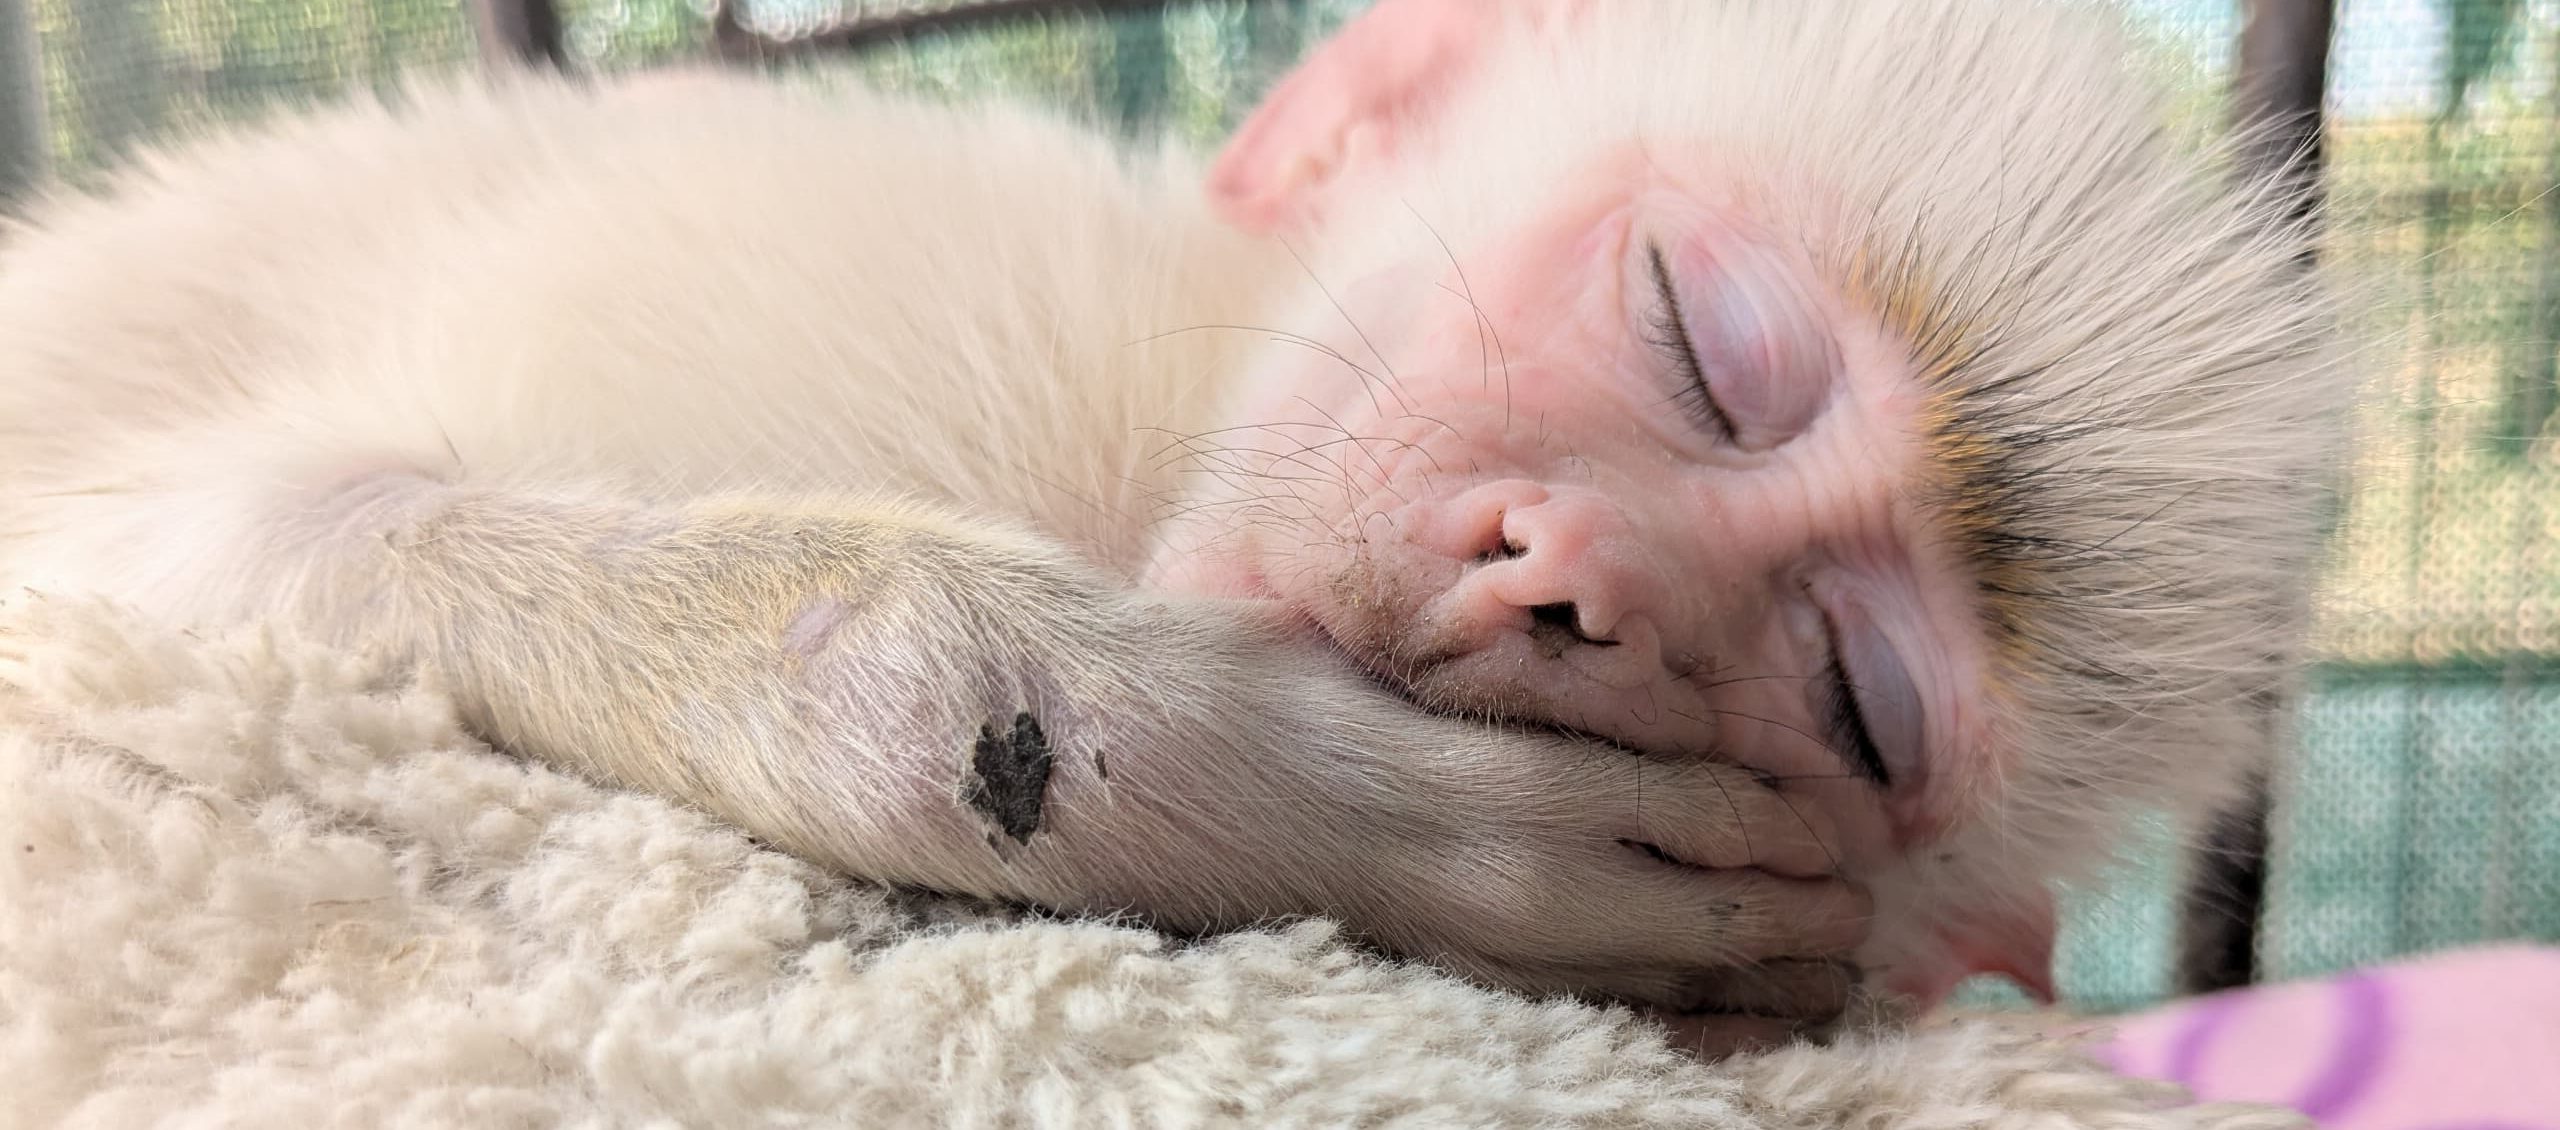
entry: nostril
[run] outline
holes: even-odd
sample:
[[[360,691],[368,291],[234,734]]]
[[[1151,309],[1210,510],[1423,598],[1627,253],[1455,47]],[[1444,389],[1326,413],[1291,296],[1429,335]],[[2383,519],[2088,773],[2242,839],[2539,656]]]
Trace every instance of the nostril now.
[[[1529,610],[1532,617],[1534,635],[1563,636],[1577,643],[1595,646],[1617,646],[1618,641],[1592,638],[1581,630],[1577,607],[1572,602],[1556,602],[1533,606]]]

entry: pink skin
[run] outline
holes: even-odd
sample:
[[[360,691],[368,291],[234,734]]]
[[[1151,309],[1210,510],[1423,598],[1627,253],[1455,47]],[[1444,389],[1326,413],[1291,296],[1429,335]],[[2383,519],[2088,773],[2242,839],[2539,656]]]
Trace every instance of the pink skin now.
[[[1377,378],[1312,349],[1279,350],[1229,419],[1260,428],[1221,436],[1248,461],[1228,489],[1278,498],[1268,512],[1287,517],[1172,546],[1155,562],[1150,583],[1186,591],[1277,599],[1303,614],[1354,659],[1432,707],[1568,725],[1653,754],[1711,756],[1789,779],[1788,792],[1834,816],[1846,873],[1869,872],[1942,831],[1996,768],[1968,752],[1991,748],[1980,702],[1981,638],[1965,582],[1910,489],[1926,464],[1919,418],[1925,404],[1902,345],[1819,276],[1796,242],[1755,227],[1737,198],[1630,153],[1578,179],[1561,203],[1489,246],[1458,249],[1466,280],[1436,253],[1337,289],[1348,318],[1326,343]],[[1647,246],[1659,246],[1730,437],[1692,410],[1685,373],[1651,340],[1659,310]],[[1893,784],[1888,790],[1855,773],[1832,739],[1827,673],[1834,632]],[[1477,307],[1508,358],[1488,362]]]
[[[1395,150],[1403,117],[1434,99],[1447,83],[1486,51],[1502,27],[1503,8],[1527,16],[1533,25],[1548,26],[1567,20],[1589,0],[1397,0],[1372,6],[1270,92],[1262,107],[1239,131],[1208,175],[1208,190],[1231,220],[1259,231],[1312,218],[1318,194],[1310,191],[1349,163],[1382,156]],[[1313,137],[1327,137],[1325,145],[1308,144]]]

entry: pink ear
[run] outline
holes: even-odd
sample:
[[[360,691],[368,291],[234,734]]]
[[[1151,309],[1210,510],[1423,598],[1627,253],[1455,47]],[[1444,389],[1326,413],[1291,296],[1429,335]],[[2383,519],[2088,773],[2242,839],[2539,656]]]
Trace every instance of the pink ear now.
[[[1527,12],[1538,21],[1579,6],[1584,0],[1382,0],[1327,41],[1268,95],[1214,163],[1207,182],[1211,200],[1226,220],[1249,231],[1267,232],[1301,225],[1318,213],[1324,191],[1351,164],[1380,159],[1393,151],[1399,132],[1436,109],[1443,95],[1489,51],[1512,13]]]

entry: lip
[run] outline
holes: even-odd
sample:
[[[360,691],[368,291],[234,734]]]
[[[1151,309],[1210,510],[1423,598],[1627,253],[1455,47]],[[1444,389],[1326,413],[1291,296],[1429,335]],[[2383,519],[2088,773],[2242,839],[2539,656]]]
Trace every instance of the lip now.
[[[1286,604],[1286,623],[1374,686],[1419,711],[1436,717],[1453,718],[1512,732],[1544,734],[1598,745],[1636,756],[1658,756],[1601,733],[1495,708],[1489,711],[1480,703],[1471,703],[1460,709],[1433,703],[1424,689],[1381,668],[1375,649],[1351,647],[1338,637],[1314,609],[1293,602]],[[1438,663],[1417,664],[1424,669],[1437,669]]]
[[[1418,695],[1411,687],[1354,661],[1354,665],[1368,681],[1419,711],[1438,717],[1463,718],[1468,722],[1517,733],[1533,733],[1593,744],[1634,756],[1656,756],[1603,734],[1570,726],[1497,711],[1489,715],[1481,709],[1468,709],[1464,714],[1435,707]]]
[[[1471,697],[1462,703],[1443,699],[1429,689],[1433,674],[1445,673],[1452,679],[1464,679],[1469,660],[1492,656],[1492,650],[1462,647],[1393,657],[1383,649],[1346,640],[1328,619],[1323,608],[1305,601],[1282,598],[1288,622],[1312,644],[1321,648],[1368,681],[1419,711],[1439,717],[1455,718],[1518,732],[1542,733],[1597,744],[1642,757],[1701,757],[1757,772],[1758,768],[1719,756],[1711,745],[1704,753],[1688,748],[1648,749],[1607,734],[1527,713],[1503,702]]]

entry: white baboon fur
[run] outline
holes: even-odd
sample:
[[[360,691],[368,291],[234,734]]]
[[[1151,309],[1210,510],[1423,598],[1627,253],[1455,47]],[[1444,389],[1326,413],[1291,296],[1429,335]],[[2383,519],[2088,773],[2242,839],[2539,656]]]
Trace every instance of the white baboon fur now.
[[[1987,451],[1949,476],[2014,632],[1994,713],[2013,760],[1943,841],[1873,875],[1876,964],[1954,919],[2100,863],[2134,812],[2215,805],[2266,746],[2253,697],[2281,690],[2296,657],[2344,381],[2279,200],[2228,191],[2216,158],[2178,149],[2107,21],[2048,4],[1625,1],[1600,5],[1570,40],[1500,53],[1396,167],[1298,250],[1215,223],[1185,157],[1143,158],[1038,115],[712,81],[659,91],[536,84],[336,110],[146,159],[105,194],[45,201],[0,257],[0,571],[39,590],[97,592],[180,623],[287,619],[333,641],[402,648],[447,673],[471,722],[501,745],[705,806],[792,852],[866,876],[1079,909],[1141,908],[1188,929],[1316,909],[1494,980],[1672,1000],[1687,969],[1838,949],[1803,919],[1844,904],[1735,871],[1706,899],[1589,882],[1588,830],[1624,820],[1632,764],[1577,741],[1422,714],[1247,610],[1129,587],[1186,495],[1168,438],[1204,431],[1236,378],[1288,343],[1214,325],[1333,335],[1338,315],[1315,279],[1359,278],[1427,238],[1465,253],[1538,208],[1555,173],[1628,138],[1708,138],[1770,186],[1771,221],[1829,233],[1816,258],[1873,286],[1922,350],[1947,354],[1932,379]],[[1663,762],[1644,768],[1645,832],[1702,861],[1794,818],[1747,772]],[[1002,844],[957,796],[979,727],[1034,707],[1058,745],[1041,834]],[[1828,184],[1822,218],[1785,186]]]

